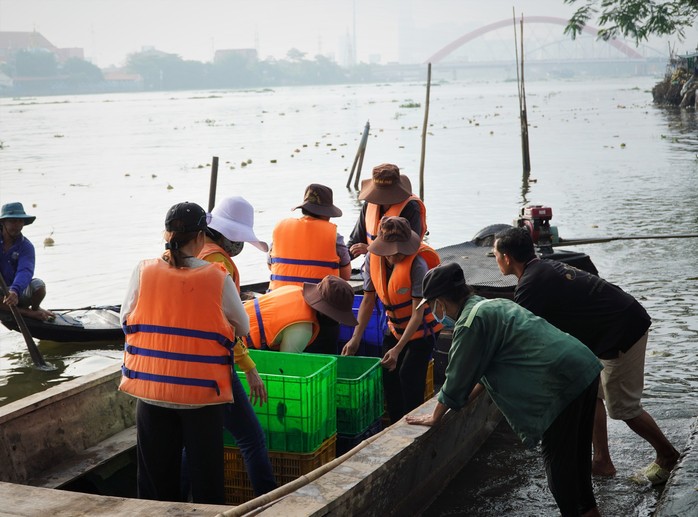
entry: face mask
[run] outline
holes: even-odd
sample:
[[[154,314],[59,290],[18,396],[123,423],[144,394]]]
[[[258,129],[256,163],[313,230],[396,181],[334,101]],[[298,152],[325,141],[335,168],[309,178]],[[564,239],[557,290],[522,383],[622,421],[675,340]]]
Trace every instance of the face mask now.
[[[442,303],[437,300],[434,304],[434,308],[432,313],[436,321],[444,326],[444,328],[451,329],[455,327],[455,321],[445,313],[445,308]],[[438,317],[436,311],[436,303],[439,303],[441,306],[441,318]]]
[[[244,246],[244,242],[234,242],[229,240],[222,236],[221,241],[221,246],[226,252],[231,257],[237,256],[242,250]]]

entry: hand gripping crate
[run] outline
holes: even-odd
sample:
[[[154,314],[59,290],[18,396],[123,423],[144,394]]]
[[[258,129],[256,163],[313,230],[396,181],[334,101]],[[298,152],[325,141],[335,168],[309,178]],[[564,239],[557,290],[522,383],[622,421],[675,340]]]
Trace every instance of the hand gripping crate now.
[[[337,374],[336,357],[327,355],[311,354],[296,354],[271,351],[250,350],[250,355],[255,362],[259,373],[268,393],[268,402],[262,406],[255,404],[254,410],[266,435],[267,448],[272,451],[307,453],[317,450],[325,440],[336,434],[336,378]],[[244,374],[235,366],[246,393],[249,393],[249,387]],[[230,443],[230,435],[226,435],[226,443]]]
[[[321,443],[323,444],[313,453],[297,453],[269,451],[269,456],[276,481],[279,486],[283,485],[327,463],[336,457],[336,434]],[[255,497],[244,463],[240,450],[236,447],[224,447],[224,476],[225,500],[226,504],[239,505]]]
[[[337,417],[337,432],[346,435],[357,435],[367,430],[383,413],[383,400],[382,369],[379,358],[351,356],[338,356],[337,361],[337,376],[336,395]]]

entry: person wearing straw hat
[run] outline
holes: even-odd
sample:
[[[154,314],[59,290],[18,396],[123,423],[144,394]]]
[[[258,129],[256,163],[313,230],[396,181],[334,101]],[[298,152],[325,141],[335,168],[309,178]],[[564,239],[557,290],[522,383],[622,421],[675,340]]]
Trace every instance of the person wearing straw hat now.
[[[223,266],[196,258],[205,242],[208,214],[196,203],[183,202],[172,206],[165,217],[165,252],[162,257],[142,261],[134,268],[121,309],[120,318],[126,338],[120,390],[138,399],[136,406],[137,448],[137,485],[139,498],[170,501],[180,501],[182,455],[185,448],[190,472],[192,500],[198,503],[224,504],[225,498],[224,484],[223,435],[225,406],[233,400],[233,378],[238,376],[232,367],[234,337],[249,332],[249,318],[245,312],[233,281]]]
[[[9,293],[3,293],[3,297],[0,301],[0,308],[17,307],[20,313],[24,316],[43,321],[55,319],[55,314],[39,306],[46,296],[46,285],[41,279],[33,277],[35,268],[35,250],[33,245],[22,233],[23,227],[33,223],[37,217],[25,214],[23,205],[19,202],[11,202],[2,206],[0,210],[0,271],[8,287]]]
[[[344,280],[336,276],[328,275],[317,284],[305,283],[301,286],[283,286],[252,300],[243,303],[250,320],[250,332],[244,339],[248,347],[265,350],[274,350],[283,352],[298,353],[306,351],[308,346],[314,342],[320,331],[319,315],[348,326],[354,326],[358,323],[353,312],[354,292],[350,285]]]
[[[408,221],[401,217],[384,217],[381,222],[377,237],[369,246],[363,269],[364,283],[364,295],[358,313],[358,323],[351,337],[342,350],[342,355],[354,355],[358,348],[364,331],[375,306],[376,294],[385,306],[390,334],[385,337],[383,343],[384,356],[381,362],[385,369],[383,377],[385,398],[392,423],[423,403],[428,362],[442,326],[435,319],[428,306],[417,306],[422,297],[422,280],[429,269],[435,267],[440,261],[438,254],[426,244],[422,243],[420,237],[411,229]]]
[[[396,164],[384,163],[373,168],[371,179],[363,180],[359,200],[365,201],[362,207],[361,212],[349,239],[348,245],[352,258],[366,254],[368,245],[374,240],[377,234],[381,218],[385,216],[401,216],[408,220],[411,228],[422,240],[427,231],[426,216],[426,208],[421,199],[413,194],[410,179],[406,176],[401,174]]]
[[[342,211],[333,204],[333,193],[331,188],[320,184],[311,184],[306,187],[302,204],[294,208],[302,211],[302,218],[288,218],[279,222],[274,229],[268,263],[271,271],[270,291],[285,285],[301,285],[306,282],[317,283],[327,275],[335,275],[347,280],[351,277],[351,268],[349,252],[343,238],[337,231],[336,225],[330,222],[330,218],[341,217]]]
[[[407,423],[431,426],[438,424],[447,411],[460,409],[486,389],[524,445],[531,449],[540,442],[549,488],[563,516],[599,516],[591,479],[591,446],[595,401],[602,365],[590,350],[576,338],[562,331],[510,300],[501,298],[487,299],[472,294],[471,288],[466,284],[462,268],[457,263],[447,263],[428,271],[423,282],[423,298],[418,306],[430,305],[436,319],[453,329],[453,338],[449,353],[445,379],[432,412],[424,415],[407,415]]]
[[[252,406],[258,401],[261,405],[267,402],[267,391],[243,341],[238,336],[233,349],[235,362],[245,375],[250,390],[249,398],[236,375],[233,379],[233,403],[225,406],[224,426],[233,435],[242,455],[254,493],[258,496],[275,489],[277,485],[267,450],[264,432]],[[254,218],[254,210],[251,204],[241,196],[231,196],[220,201],[212,210],[206,233],[205,244],[197,257],[208,262],[222,264],[233,279],[239,294],[240,290],[240,276],[237,268],[232,259],[242,251],[245,241],[266,254],[268,250],[267,243],[258,239],[253,230]]]
[[[342,216],[342,211],[333,204],[333,193],[331,188],[320,184],[309,184],[305,190],[303,203],[293,209],[302,209],[302,218],[287,218],[278,223],[274,229],[268,263],[271,271],[270,290],[274,290],[286,285],[294,285],[299,286],[306,282],[318,283],[327,275],[338,276],[347,281],[351,276],[351,257],[342,235],[338,233],[336,225],[330,222],[330,218]],[[320,324],[320,333],[306,351],[310,353],[336,354],[340,328],[336,321],[320,313],[318,317]]]

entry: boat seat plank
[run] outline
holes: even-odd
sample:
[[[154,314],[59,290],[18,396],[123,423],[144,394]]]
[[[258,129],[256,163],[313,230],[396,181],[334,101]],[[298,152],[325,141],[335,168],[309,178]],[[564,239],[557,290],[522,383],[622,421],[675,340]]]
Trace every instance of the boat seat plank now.
[[[40,476],[29,481],[29,485],[47,488],[58,488],[98,467],[114,457],[136,446],[136,426],[132,426],[118,433],[87,449],[47,471]]]

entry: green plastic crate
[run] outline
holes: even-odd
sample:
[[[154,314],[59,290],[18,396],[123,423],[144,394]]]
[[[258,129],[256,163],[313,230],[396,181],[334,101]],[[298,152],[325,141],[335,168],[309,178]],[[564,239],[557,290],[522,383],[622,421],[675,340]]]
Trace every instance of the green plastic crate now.
[[[384,409],[383,400],[382,369],[379,358],[352,356],[338,356],[337,361],[337,376],[336,395],[337,417],[337,432],[346,435],[355,435],[363,432],[382,416]]]
[[[271,351],[250,350],[250,355],[256,364],[259,373],[268,393],[268,402],[260,407],[257,403],[253,406],[266,436],[267,449],[275,451],[309,453],[318,449],[325,440],[337,432],[336,419],[336,400],[337,359],[333,356],[313,354],[296,354]],[[249,394],[249,386],[243,373],[235,366],[245,391]],[[233,445],[234,441],[230,435],[226,433],[226,444]]]

